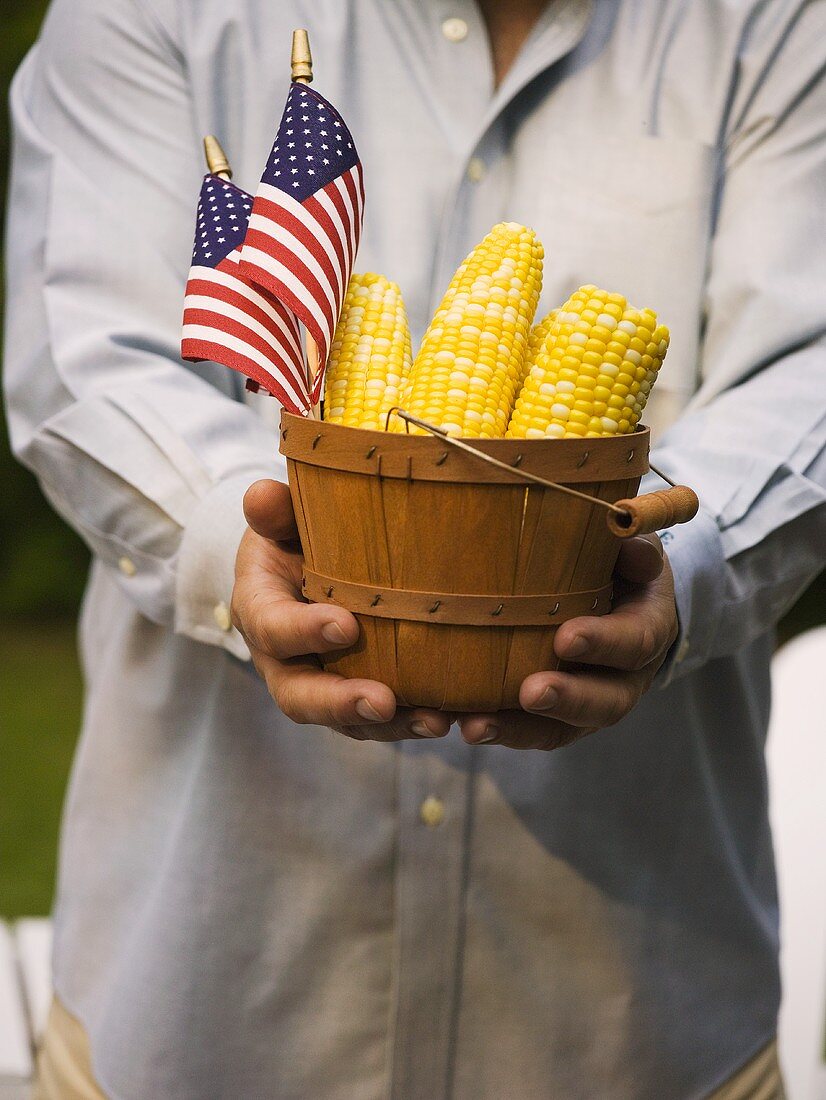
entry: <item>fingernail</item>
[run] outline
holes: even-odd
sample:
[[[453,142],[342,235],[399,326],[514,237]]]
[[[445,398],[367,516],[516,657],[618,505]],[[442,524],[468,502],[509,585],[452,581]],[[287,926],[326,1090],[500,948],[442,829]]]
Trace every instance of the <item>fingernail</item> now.
[[[335,622],[329,622],[324,624],[321,632],[324,639],[333,644],[348,644],[348,639],[340,625]]]
[[[359,698],[355,705],[355,709],[359,716],[364,719],[371,722],[384,722],[385,720],[366,698]]]
[[[499,733],[499,727],[494,724],[488,724],[485,729],[483,736],[474,743],[479,744],[489,744],[494,742],[498,739]]]
[[[553,687],[548,686],[527,705],[532,709],[549,710],[554,708],[558,701],[558,693]]]
[[[431,738],[441,736],[440,732],[435,731],[428,726],[423,720],[412,721],[410,725],[411,732],[418,736]]]
[[[573,639],[565,646],[565,656],[569,658],[574,658],[579,657],[585,654],[589,648],[589,644],[587,639],[581,635],[575,635]]]

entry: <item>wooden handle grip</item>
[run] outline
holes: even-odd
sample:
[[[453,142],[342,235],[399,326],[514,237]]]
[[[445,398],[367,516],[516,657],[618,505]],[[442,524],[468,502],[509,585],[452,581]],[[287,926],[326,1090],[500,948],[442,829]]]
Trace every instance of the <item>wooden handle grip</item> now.
[[[695,492],[687,486],[679,485],[669,489],[654,492],[637,498],[617,501],[615,505],[627,515],[627,519],[615,512],[607,512],[607,520],[609,528],[617,537],[625,539],[638,535],[652,533],[663,528],[690,521],[697,513],[699,506],[699,501]]]

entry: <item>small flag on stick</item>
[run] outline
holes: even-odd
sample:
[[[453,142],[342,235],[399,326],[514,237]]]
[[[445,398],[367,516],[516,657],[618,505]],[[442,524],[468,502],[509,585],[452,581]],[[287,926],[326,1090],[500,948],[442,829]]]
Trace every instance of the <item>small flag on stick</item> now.
[[[194,250],[185,299],[181,355],[188,361],[210,360],[239,371],[277,397],[289,411],[307,414],[310,404],[300,329],[294,312],[263,287],[254,284],[239,263],[240,249],[252,210],[252,195],[212,172],[204,178],[198,208]]]
[[[244,276],[286,305],[302,322],[317,345],[321,369],[310,383],[311,404],[318,403],[323,384],[323,371],[353,267],[362,229],[364,194],[362,169],[352,136],[337,111],[320,95],[302,83],[293,82],[279,129],[255,198],[241,253],[240,269]]]

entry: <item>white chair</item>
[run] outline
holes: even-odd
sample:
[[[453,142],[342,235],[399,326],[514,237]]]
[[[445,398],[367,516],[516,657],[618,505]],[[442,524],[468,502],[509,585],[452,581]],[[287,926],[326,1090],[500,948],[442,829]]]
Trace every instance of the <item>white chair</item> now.
[[[16,1100],[28,1095],[28,1083],[33,1071],[33,1060],[24,1002],[20,983],[14,942],[10,931],[5,924],[0,923],[0,1100]]]
[[[784,990],[779,1025],[780,1055],[790,1100],[826,1100],[826,824],[826,712],[823,701],[826,678],[826,627],[820,627],[797,637],[778,652],[773,661],[772,676],[773,701],[767,752],[770,787],[770,811],[776,854],[781,911],[781,970]]]
[[[51,921],[46,918],[29,918],[17,921],[14,931],[19,967],[28,1015],[30,1034],[35,1050],[39,1045],[46,1023],[52,997],[51,965],[52,929]]]

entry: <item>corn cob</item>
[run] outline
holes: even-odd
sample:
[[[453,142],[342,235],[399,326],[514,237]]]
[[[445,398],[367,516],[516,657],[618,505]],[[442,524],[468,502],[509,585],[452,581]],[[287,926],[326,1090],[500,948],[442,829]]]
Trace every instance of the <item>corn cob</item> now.
[[[412,360],[410,336],[405,308],[398,286],[380,274],[369,273],[352,275],[331,347],[326,371],[324,420],[348,426],[384,430],[388,410],[399,403],[401,388],[407,381]]]
[[[430,325],[414,363],[404,405],[405,409],[457,436],[497,438],[504,436],[522,379],[531,326],[541,288],[543,248],[533,231],[515,223],[502,223],[494,227],[459,267]],[[405,430],[404,424],[398,421],[393,430]]]
[[[589,285],[580,288],[558,311],[520,391],[507,433],[509,438],[588,437],[629,432],[635,429],[668,348],[669,336],[667,327],[658,324],[655,311],[630,307],[624,297]]]
[[[554,308],[540,321],[535,324],[530,333],[525,364],[526,372],[534,365],[537,354],[543,345],[552,325],[556,318],[559,310]]]

